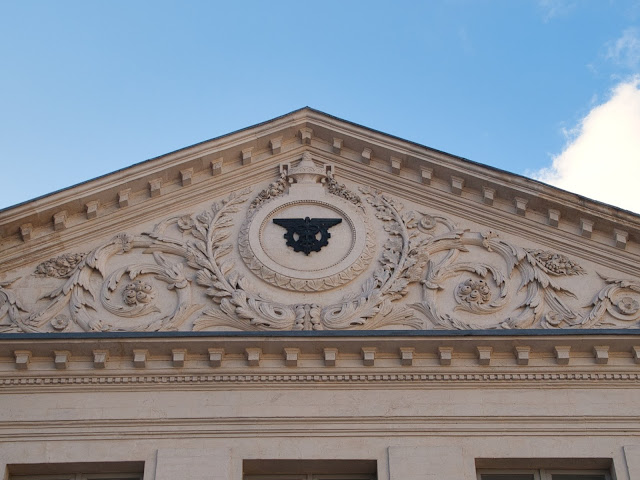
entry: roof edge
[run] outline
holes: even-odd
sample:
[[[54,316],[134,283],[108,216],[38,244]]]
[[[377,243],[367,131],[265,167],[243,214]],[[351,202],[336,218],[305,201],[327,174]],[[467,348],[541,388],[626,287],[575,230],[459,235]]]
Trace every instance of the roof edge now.
[[[399,181],[421,184],[421,169],[423,165],[440,169],[441,177],[434,175],[440,183],[436,188],[439,195],[450,195],[449,177],[456,175],[466,178],[469,190],[461,201],[482,201],[482,192],[476,193],[488,186],[502,193],[502,210],[506,213],[514,214],[512,203],[521,192],[530,199],[529,210],[536,211],[536,222],[544,224],[547,209],[561,208],[563,217],[576,223],[579,219],[593,217],[601,224],[597,229],[606,234],[605,245],[616,248],[615,229],[622,229],[626,238],[640,244],[640,215],[633,212],[573,193],[524,176],[451,154],[305,106],[283,115],[166,153],[77,184],[0,210],[0,235],[5,238],[11,237],[10,248],[20,248],[23,225],[27,228],[45,227],[36,233],[40,239],[55,231],[53,217],[59,213],[77,217],[68,224],[74,228],[85,217],[78,217],[90,203],[97,199],[109,205],[103,218],[117,210],[119,192],[132,186],[135,194],[146,192],[133,207],[150,198],[149,183],[159,177],[169,177],[170,188],[164,189],[166,178],[160,183],[164,193],[172,194],[180,185],[180,170],[196,163],[198,169],[205,168],[209,157],[224,153],[224,165],[232,170],[240,166],[240,150],[260,141],[261,160],[269,159],[270,150],[264,150],[267,140],[285,131],[290,143],[294,139],[298,128],[305,124],[322,136],[314,138],[331,150],[331,137],[333,133],[344,136],[345,144],[351,141],[353,148],[365,146],[380,150],[380,157],[376,156],[375,169],[389,173],[386,164],[388,155],[399,154],[406,157],[411,166],[398,177]],[[345,158],[354,167],[358,167],[358,152],[351,151]],[[569,233],[579,232],[580,226],[571,226]],[[204,180],[205,170],[199,170],[199,181]]]

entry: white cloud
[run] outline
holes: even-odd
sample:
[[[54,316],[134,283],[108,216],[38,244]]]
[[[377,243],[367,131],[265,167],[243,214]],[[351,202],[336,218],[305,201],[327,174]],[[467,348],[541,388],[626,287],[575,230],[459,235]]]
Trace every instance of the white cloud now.
[[[623,33],[621,37],[614,41],[607,44],[606,58],[619,65],[634,69],[640,65],[640,31],[636,28],[628,28]]]
[[[538,6],[543,10],[544,16],[544,21],[547,22],[555,18],[563,16],[568,14],[576,7],[576,2],[571,0],[538,0]]]
[[[632,211],[640,213],[640,76],[636,76],[632,80],[620,83],[612,91],[610,99],[604,103],[594,107],[580,122],[576,128],[566,133],[569,140],[563,151],[553,158],[552,166],[540,170],[532,175],[536,179],[579,194]]]

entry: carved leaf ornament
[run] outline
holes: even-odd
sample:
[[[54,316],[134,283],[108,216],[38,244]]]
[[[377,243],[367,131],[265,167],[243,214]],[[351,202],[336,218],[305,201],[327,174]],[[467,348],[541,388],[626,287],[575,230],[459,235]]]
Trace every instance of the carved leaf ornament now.
[[[640,285],[639,281],[600,277],[603,287],[590,298],[580,300],[567,286],[566,278],[589,273],[563,254],[516,246],[489,232],[473,232],[456,228],[448,218],[407,209],[395,198],[365,187],[357,194],[336,182],[330,170],[316,165],[308,156],[295,175],[289,171],[256,195],[248,189],[233,193],[199,214],[167,218],[150,232],[139,235],[121,234],[88,253],[66,254],[39,264],[33,275],[41,281],[58,284],[38,302],[38,308],[28,309],[14,288],[19,279],[0,280],[0,332],[103,331],[151,331],[228,329],[247,330],[323,330],[396,328],[432,329],[604,328],[640,326]],[[317,279],[292,279],[254,261],[247,239],[249,224],[259,210],[284,197],[293,182],[321,183],[326,204],[347,205],[362,216],[366,231],[360,252],[345,269]],[[271,299],[260,285],[264,282],[283,292],[280,299],[288,299],[287,290],[309,293],[307,297],[345,285],[354,287],[336,303],[291,303]],[[380,247],[376,247],[371,220],[376,223]],[[332,238],[326,236],[322,251],[332,248]],[[144,263],[127,263],[128,255],[137,260],[143,255]],[[310,252],[294,253],[304,260]]]

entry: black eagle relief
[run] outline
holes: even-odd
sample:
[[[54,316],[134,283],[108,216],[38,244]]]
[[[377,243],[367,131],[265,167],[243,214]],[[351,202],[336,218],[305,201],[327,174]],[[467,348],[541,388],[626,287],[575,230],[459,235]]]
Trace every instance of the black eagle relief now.
[[[328,245],[328,241],[331,236],[328,229],[342,222],[342,219],[318,218],[306,218],[298,218],[274,219],[273,222],[287,230],[283,237],[287,240],[286,245],[293,248],[295,252],[304,252],[307,256],[312,252],[319,252],[324,246]]]

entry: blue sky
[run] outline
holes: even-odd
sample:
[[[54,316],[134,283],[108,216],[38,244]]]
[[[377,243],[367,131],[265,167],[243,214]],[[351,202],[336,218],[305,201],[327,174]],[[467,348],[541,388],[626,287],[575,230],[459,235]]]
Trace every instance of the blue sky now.
[[[311,2],[267,1],[244,2],[152,1],[60,1],[0,0],[0,160],[5,181],[0,192],[0,209],[191,144],[269,119],[306,105],[370,127],[505,170],[531,176],[640,213],[640,201],[615,197],[624,188],[619,181],[640,176],[640,63],[640,0],[560,0],[338,1]],[[604,185],[606,174],[611,176],[611,185]]]

